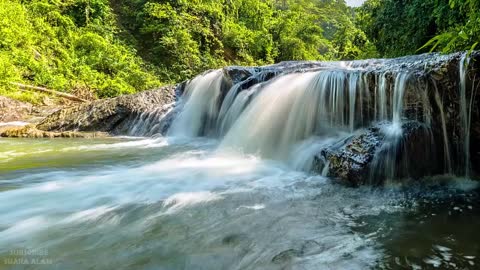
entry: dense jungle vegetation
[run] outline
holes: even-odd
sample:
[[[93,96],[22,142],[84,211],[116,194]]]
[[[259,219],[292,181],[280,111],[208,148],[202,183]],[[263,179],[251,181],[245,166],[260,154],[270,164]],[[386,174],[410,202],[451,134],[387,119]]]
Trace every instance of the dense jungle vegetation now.
[[[207,69],[230,65],[261,65],[287,60],[322,60],[355,59],[374,57],[391,57],[433,51],[449,52],[474,49],[480,40],[480,0],[368,0],[359,8],[348,7],[343,0],[121,0],[117,1],[95,0],[0,0],[0,94],[36,101],[36,95],[18,91],[12,82],[23,83],[84,96],[89,95],[100,98],[135,92],[186,79]]]
[[[393,57],[431,51],[438,51],[446,53],[464,50],[474,50],[480,40],[480,0],[367,0],[355,13],[356,25],[365,32],[368,38],[375,46],[380,57]]]

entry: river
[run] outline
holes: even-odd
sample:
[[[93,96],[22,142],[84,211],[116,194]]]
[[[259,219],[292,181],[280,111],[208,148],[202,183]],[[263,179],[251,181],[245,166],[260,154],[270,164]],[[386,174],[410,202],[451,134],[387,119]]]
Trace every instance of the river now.
[[[295,170],[285,163],[256,156],[222,151],[218,149],[219,141],[211,139],[186,139],[160,137],[148,138],[119,137],[104,139],[85,139],[28,140],[0,139],[0,269],[336,269],[475,269],[480,267],[480,193],[476,182],[465,179],[445,176],[426,179],[421,183],[391,183],[381,187],[350,188],[318,175]]]

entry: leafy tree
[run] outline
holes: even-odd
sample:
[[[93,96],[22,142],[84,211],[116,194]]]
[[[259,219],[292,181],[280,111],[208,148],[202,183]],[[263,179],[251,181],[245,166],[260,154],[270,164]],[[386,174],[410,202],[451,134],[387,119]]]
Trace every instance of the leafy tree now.
[[[430,50],[433,51],[437,49],[447,53],[460,50],[467,50],[471,51],[478,47],[480,40],[480,2],[476,0],[449,0],[450,12],[455,14],[459,13],[465,16],[464,19],[457,23],[457,21],[450,22],[451,26],[445,31],[440,33],[428,41],[421,49],[430,47]]]
[[[0,2],[0,57],[3,69],[0,73],[0,93],[15,95],[15,89],[8,83],[13,82],[21,82],[50,88],[55,90],[69,92],[79,88],[87,88],[99,97],[106,97],[129,93],[154,87],[160,84],[154,73],[147,68],[140,58],[135,55],[135,51],[121,43],[115,36],[116,30],[114,16],[107,1],[99,0],[66,1],[40,0],[28,1],[9,0]]]
[[[138,0],[134,1],[122,1],[116,9],[121,23],[133,37],[132,42],[144,59],[159,67],[163,81],[177,81],[186,79],[206,69],[232,64],[245,65],[259,65],[288,60],[313,60],[352,59],[371,55],[374,48],[368,41],[365,34],[354,23],[351,11],[343,1],[327,0],[225,0],[215,1],[203,0],[189,1],[177,0],[157,1]],[[360,49],[364,46],[369,47],[369,53],[365,53]]]
[[[462,50],[474,50],[480,40],[480,2],[476,0],[367,0],[360,8],[356,9],[356,23],[366,34],[368,39],[374,44],[381,56],[390,57],[433,51],[441,51],[447,53]]]

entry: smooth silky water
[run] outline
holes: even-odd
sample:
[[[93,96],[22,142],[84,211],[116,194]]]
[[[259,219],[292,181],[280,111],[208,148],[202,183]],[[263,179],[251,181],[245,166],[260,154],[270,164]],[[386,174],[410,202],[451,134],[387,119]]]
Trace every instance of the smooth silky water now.
[[[140,138],[31,140],[0,139],[0,269],[408,269],[474,269],[479,266],[480,242],[480,203],[479,192],[474,183],[465,179],[441,178],[429,179],[424,186],[387,185],[383,188],[347,188],[323,177],[295,170],[281,162],[260,158],[253,155],[227,154],[217,150],[217,140],[160,138]],[[30,260],[36,256],[17,254],[24,249],[46,251],[35,264],[20,264],[22,258]]]

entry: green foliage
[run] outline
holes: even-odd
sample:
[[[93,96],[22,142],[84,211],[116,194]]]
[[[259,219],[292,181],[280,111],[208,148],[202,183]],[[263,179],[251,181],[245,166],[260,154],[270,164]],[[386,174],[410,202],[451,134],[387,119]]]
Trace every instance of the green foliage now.
[[[358,10],[357,19],[361,27],[375,44],[379,52],[382,56],[391,57],[413,54],[420,47],[433,36],[436,30],[436,14],[432,12],[435,8],[436,3],[449,0],[411,0],[407,1],[403,0],[399,1],[395,0],[369,0]]]
[[[461,50],[473,51],[478,45],[480,41],[480,2],[476,0],[449,0],[449,5],[452,12],[458,12],[465,15],[465,19],[453,25],[446,31],[437,35],[427,42],[422,48],[430,48],[431,51],[438,49],[446,53]]]
[[[147,70],[141,59],[135,55],[135,51],[121,43],[114,35],[116,29],[114,16],[106,0],[71,0],[67,1],[41,0],[27,1],[5,0],[0,2],[0,83],[0,87],[3,92],[11,92],[15,91],[8,82],[21,82],[49,88],[60,91],[70,92],[80,87],[89,89],[99,97],[109,97],[151,88],[160,84],[153,73]]]
[[[98,0],[0,0],[0,93],[17,96],[26,99],[36,99],[36,95],[18,94],[10,82],[20,82],[68,92],[86,89],[98,97],[109,97],[136,92],[158,86],[161,82],[172,83],[187,79],[205,70],[228,65],[261,65],[290,60],[340,60],[407,55],[432,50],[447,52],[476,49],[480,41],[480,2],[476,0],[368,0],[359,8],[348,8],[343,0],[122,0],[118,1]]]
[[[347,7],[344,1],[328,0],[207,0],[196,0],[192,1],[180,0],[154,1],[136,0],[134,1],[121,1],[115,8],[123,27],[131,34],[130,39],[144,59],[158,67],[163,81],[177,81],[186,79],[205,70],[230,64],[245,65],[261,65],[287,60],[312,60],[353,59],[374,53],[375,49],[371,46],[363,32],[356,27],[352,19],[351,9]],[[370,52],[366,53],[361,48],[367,46]]]
[[[366,34],[368,38],[376,47],[381,56],[390,57],[413,54],[430,51],[439,51],[447,53],[462,50],[474,50],[480,40],[480,2],[476,0],[367,0],[362,7],[356,9],[356,23]]]

